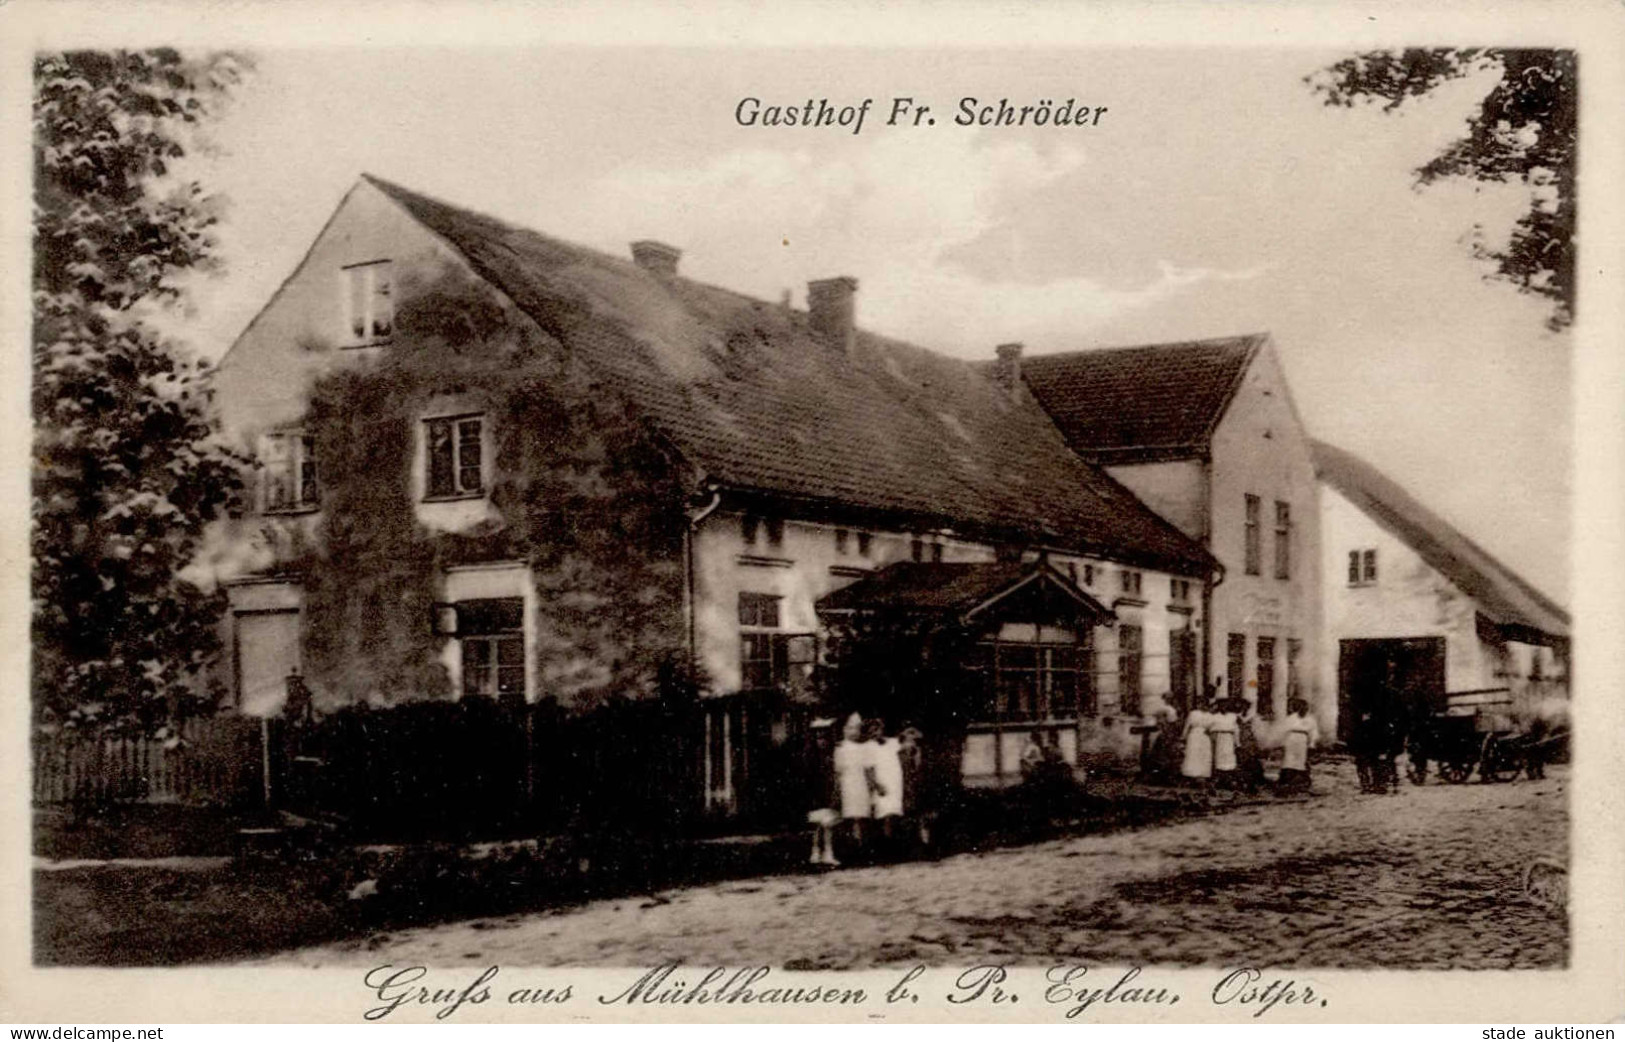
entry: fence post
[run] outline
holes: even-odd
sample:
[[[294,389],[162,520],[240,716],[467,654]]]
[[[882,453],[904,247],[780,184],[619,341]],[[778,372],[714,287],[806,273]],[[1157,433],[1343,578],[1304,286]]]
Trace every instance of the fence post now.
[[[271,762],[270,737],[270,727],[268,718],[260,718],[262,788],[264,804],[267,809],[271,808],[272,800]]]

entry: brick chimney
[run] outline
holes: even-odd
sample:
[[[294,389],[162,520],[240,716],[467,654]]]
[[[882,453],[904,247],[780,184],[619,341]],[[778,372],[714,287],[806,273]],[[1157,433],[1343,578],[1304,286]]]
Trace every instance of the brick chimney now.
[[[997,359],[993,371],[995,381],[1009,394],[1014,398],[1020,398],[1022,391],[1020,360],[1023,350],[1023,344],[1017,342],[997,345],[996,350]]]
[[[668,277],[677,275],[678,263],[682,252],[679,248],[653,240],[641,240],[631,243],[630,248],[634,262],[643,269],[658,276]]]
[[[807,291],[807,299],[809,323],[814,332],[826,338],[830,343],[850,356],[855,348],[855,294],[858,287],[857,279],[849,276],[839,276],[833,278],[809,281]]]

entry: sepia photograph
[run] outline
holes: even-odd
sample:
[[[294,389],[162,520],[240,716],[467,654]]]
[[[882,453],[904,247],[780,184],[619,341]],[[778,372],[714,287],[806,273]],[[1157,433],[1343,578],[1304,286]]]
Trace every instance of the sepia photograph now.
[[[413,43],[124,41],[30,47],[28,667],[29,961],[34,969],[303,970],[342,977],[357,1019],[431,1021],[430,979],[528,1004],[528,1018],[670,1006],[805,1008],[844,1020],[938,970],[948,1002],[989,1003],[1026,967],[1022,1016],[1162,1009],[1188,1020],[1327,1006],[1320,977],[1340,971],[1568,972],[1575,964],[1576,770],[1618,750],[1584,740],[1585,700],[1614,694],[1575,632],[1578,467],[1577,332],[1611,306],[1577,270],[1587,62],[1581,49],[1480,34],[1367,43],[1051,43],[829,46],[474,45],[418,33]],[[1369,994],[1326,1017],[1381,1017]],[[614,971],[590,991],[561,972]]]

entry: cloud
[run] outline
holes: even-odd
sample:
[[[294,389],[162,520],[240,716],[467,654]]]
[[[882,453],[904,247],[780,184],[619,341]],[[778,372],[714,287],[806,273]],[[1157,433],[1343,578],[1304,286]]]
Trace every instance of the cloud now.
[[[1080,275],[1035,280],[1021,270],[1024,233],[1001,218],[1088,169],[1088,152],[1073,143],[1041,148],[1027,142],[981,143],[968,134],[894,135],[849,149],[741,148],[688,167],[625,165],[599,181],[578,212],[581,230],[595,240],[624,237],[629,214],[644,222],[638,232],[685,248],[685,273],[775,300],[787,287],[801,304],[806,280],[846,273],[860,278],[859,319],[867,327],[972,356],[991,355],[992,344],[1013,339],[1045,344],[1076,341],[1081,333],[1129,312],[1159,304],[1209,281],[1251,280],[1264,269],[1232,271],[1161,263],[1156,276],[1138,285],[1110,286]],[[970,271],[961,260],[968,249],[987,249],[997,242],[1007,274],[989,276],[987,262]]]

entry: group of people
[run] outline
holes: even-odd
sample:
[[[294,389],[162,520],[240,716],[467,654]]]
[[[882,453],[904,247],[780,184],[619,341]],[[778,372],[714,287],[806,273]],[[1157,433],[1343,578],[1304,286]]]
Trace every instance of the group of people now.
[[[836,842],[841,842],[851,854],[868,855],[879,845],[893,846],[901,837],[901,823],[907,819],[918,826],[923,843],[928,825],[921,805],[922,733],[909,726],[888,737],[883,719],[865,719],[855,711],[844,721],[839,742],[833,747],[826,804],[807,815],[815,829],[810,863],[837,867]],[[814,728],[832,728],[834,720],[815,721]]]
[[[1255,793],[1266,785],[1260,738],[1260,726],[1249,701],[1240,697],[1216,698],[1217,685],[1212,685],[1205,696],[1199,697],[1181,722],[1176,713],[1162,716],[1148,756],[1152,775],[1172,776],[1177,761],[1177,776],[1187,783]],[[1285,794],[1309,791],[1309,752],[1319,741],[1318,725],[1305,700],[1295,697],[1288,699],[1287,716],[1269,731],[1282,748],[1282,764],[1275,791]]]

